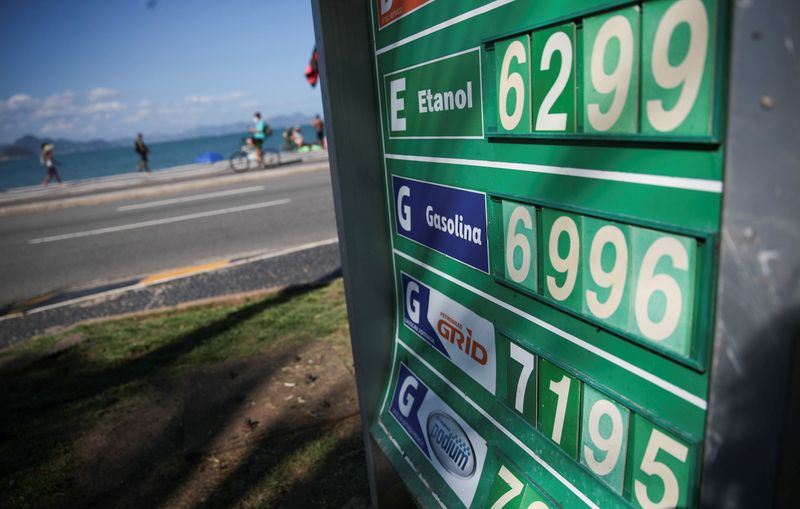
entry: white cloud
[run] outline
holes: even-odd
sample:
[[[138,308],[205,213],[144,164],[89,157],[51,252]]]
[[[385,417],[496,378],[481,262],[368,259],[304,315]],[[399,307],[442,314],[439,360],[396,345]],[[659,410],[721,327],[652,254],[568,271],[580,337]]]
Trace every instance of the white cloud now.
[[[184,98],[184,102],[189,104],[208,105],[220,104],[240,100],[250,95],[250,93],[245,91],[236,91],[222,95],[192,95]]]
[[[121,111],[126,109],[126,105],[119,101],[108,101],[106,102],[98,102],[85,106],[87,107],[82,108],[82,112],[88,114],[105,113],[116,112]]]
[[[110,101],[114,100],[120,97],[120,92],[116,90],[110,88],[102,87],[97,87],[92,89],[87,93],[87,97],[90,103],[94,103]]]
[[[51,95],[44,99],[41,104],[37,109],[34,114],[37,118],[53,118],[75,114],[77,110],[76,94],[71,91],[66,91],[61,93]]]
[[[104,87],[97,87],[84,92],[65,91],[44,97],[36,97],[21,92],[6,98],[0,98],[0,135],[10,138],[31,132],[55,136],[75,137],[95,135],[106,137],[116,137],[131,129],[160,129],[165,132],[218,122],[226,122],[233,117],[247,120],[251,112],[267,106],[247,91],[237,90],[225,93],[204,95],[190,95],[171,101],[154,101],[145,99],[137,101],[126,101],[117,90]]]
[[[33,109],[36,106],[37,102],[34,98],[26,94],[20,94],[22,93],[11,96],[7,101],[4,101],[4,107],[12,111]]]
[[[59,119],[52,122],[45,124],[40,130],[42,134],[65,134],[69,132],[73,132],[76,128],[77,124],[74,120]]]

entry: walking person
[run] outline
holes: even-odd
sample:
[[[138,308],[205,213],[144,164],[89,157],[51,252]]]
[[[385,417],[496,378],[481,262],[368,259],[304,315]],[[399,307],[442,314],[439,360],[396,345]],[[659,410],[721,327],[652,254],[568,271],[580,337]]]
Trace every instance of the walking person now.
[[[53,145],[45,142],[41,144],[41,151],[40,158],[41,164],[46,168],[46,175],[42,183],[43,187],[47,187],[52,177],[55,178],[59,186],[63,188],[63,183],[56,168],[56,162],[53,155]]]
[[[148,162],[148,156],[149,150],[148,146],[144,143],[142,134],[138,133],[134,146],[136,153],[139,154],[140,158],[137,169],[138,172],[145,171],[148,173],[151,173]]]
[[[317,138],[320,145],[323,149],[327,149],[325,136],[324,129],[324,124],[318,113],[312,123],[313,126],[316,132]]]

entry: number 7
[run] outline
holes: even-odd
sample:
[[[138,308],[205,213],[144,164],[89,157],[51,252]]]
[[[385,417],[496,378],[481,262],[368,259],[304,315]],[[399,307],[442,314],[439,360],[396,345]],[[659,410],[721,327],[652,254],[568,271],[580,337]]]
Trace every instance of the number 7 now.
[[[497,499],[490,509],[502,509],[512,500],[521,494],[524,487],[523,483],[512,473],[504,466],[501,465],[498,475],[508,484],[510,489]]]
[[[510,341],[510,357],[523,366],[517,385],[514,407],[518,412],[523,413],[524,404],[527,385],[534,368],[534,356],[529,352],[518,346],[518,345]]]

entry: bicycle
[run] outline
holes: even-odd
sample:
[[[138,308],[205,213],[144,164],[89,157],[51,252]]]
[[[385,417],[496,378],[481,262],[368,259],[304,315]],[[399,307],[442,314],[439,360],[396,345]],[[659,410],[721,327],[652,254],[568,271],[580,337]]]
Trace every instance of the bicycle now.
[[[241,148],[229,157],[229,163],[230,167],[234,172],[239,173],[247,171],[254,167],[258,166],[256,149],[247,143],[247,138],[243,138]],[[278,150],[261,146],[262,156],[261,167],[264,168],[275,166],[280,164],[280,154]]]

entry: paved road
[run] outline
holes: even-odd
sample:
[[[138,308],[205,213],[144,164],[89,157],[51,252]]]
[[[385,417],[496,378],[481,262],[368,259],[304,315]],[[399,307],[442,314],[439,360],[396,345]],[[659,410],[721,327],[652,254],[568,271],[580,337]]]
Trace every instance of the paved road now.
[[[0,218],[0,306],[44,293],[141,276],[173,268],[216,260],[272,251],[302,244],[336,237],[329,173],[321,171],[291,175],[255,182],[155,197],[144,200],[121,202]]]

